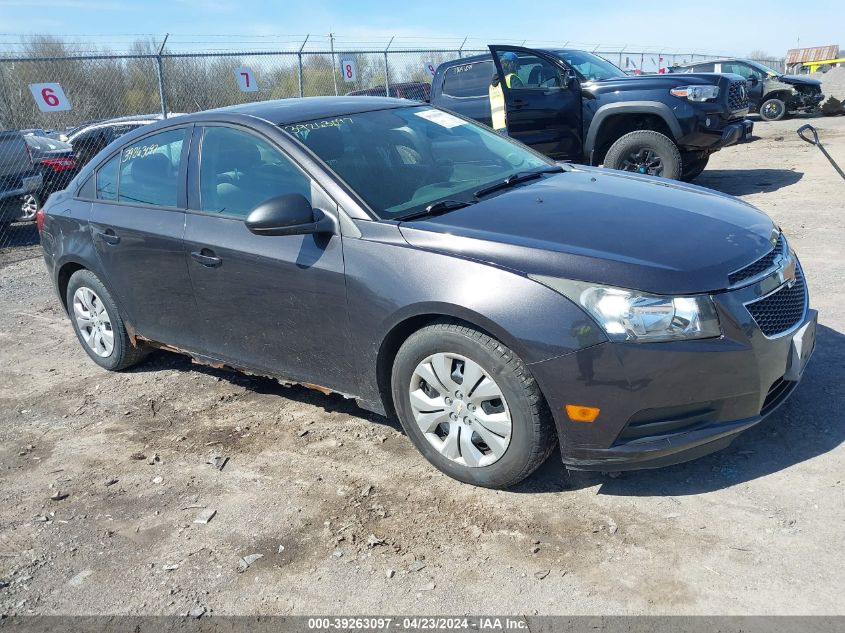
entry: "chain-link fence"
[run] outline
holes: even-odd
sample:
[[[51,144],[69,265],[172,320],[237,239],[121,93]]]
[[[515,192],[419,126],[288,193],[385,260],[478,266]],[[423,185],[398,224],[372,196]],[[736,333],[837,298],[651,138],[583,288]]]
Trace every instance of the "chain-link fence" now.
[[[254,101],[302,96],[356,94],[386,95],[423,100],[428,98],[432,73],[441,62],[486,52],[482,49],[324,50],[174,53],[149,45],[129,54],[71,54],[63,48],[54,55],[0,57],[0,131],[0,168],[0,248],[38,242],[33,223],[36,210],[52,192],[64,188],[85,162],[116,137],[140,125],[168,116]],[[593,50],[631,73],[713,58],[702,53],[676,53]]]

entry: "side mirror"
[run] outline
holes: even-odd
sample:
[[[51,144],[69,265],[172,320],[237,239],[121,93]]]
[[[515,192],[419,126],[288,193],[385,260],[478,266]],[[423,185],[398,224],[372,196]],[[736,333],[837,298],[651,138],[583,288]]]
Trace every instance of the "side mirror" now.
[[[752,86],[756,86],[759,82],[760,81],[757,75],[751,75],[748,81]]]
[[[572,83],[576,78],[575,74],[570,70],[565,70],[562,75],[562,86],[564,89],[568,89]]]
[[[248,229],[258,235],[280,236],[285,235],[296,235],[334,232],[334,221],[319,209],[313,209],[309,201],[302,194],[289,194],[269,199],[260,204],[250,212],[245,222]]]

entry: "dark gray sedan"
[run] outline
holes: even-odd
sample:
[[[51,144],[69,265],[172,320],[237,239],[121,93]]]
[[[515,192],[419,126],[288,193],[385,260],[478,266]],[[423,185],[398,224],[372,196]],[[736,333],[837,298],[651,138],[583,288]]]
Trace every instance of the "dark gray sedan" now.
[[[84,350],[101,367],[119,371],[139,361],[151,346],[183,352],[204,363],[223,365],[337,391],[373,411],[398,417],[411,440],[432,464],[456,479],[493,488],[511,486],[533,472],[558,445],[569,468],[611,470],[655,467],[690,459],[724,447],[782,403],[797,385],[814,345],[816,313],[810,309],[802,270],[785,237],[767,216],[739,200],[704,189],[607,170],[560,165],[476,123],[425,105],[394,99],[343,97],[263,102],[178,117],[130,132],[101,151],[64,191],[53,195],[38,216],[46,264]]]

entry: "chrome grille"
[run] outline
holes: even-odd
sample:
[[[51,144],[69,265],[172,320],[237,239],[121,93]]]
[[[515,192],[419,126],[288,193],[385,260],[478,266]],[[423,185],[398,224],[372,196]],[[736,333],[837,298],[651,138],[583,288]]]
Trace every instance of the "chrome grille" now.
[[[745,80],[731,81],[729,88],[728,101],[729,110],[734,111],[742,110],[748,108],[748,97],[747,84]]]
[[[784,239],[782,233],[778,239],[772,251],[771,251],[761,258],[739,270],[729,274],[729,285],[734,286],[748,279],[756,277],[771,268],[775,266],[775,261],[779,255],[785,255],[786,248]]]
[[[751,303],[746,306],[760,329],[767,336],[775,336],[789,330],[801,322],[806,310],[807,295],[802,271],[800,266],[796,266],[795,277],[795,283],[791,286],[785,285],[770,295]]]

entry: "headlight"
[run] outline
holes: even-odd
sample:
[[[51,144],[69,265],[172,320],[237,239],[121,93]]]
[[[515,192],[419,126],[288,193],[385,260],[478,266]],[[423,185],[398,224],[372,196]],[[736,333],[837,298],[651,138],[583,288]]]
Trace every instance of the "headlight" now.
[[[703,102],[717,97],[719,93],[719,87],[714,85],[697,85],[693,86],[681,86],[671,89],[669,93],[674,96],[687,99],[696,102]]]
[[[585,309],[601,326],[612,341],[655,342],[719,337],[721,333],[718,317],[712,299],[706,295],[675,297],[655,295],[638,291],[573,281],[538,275],[531,275],[532,279],[547,286],[569,298]]]

